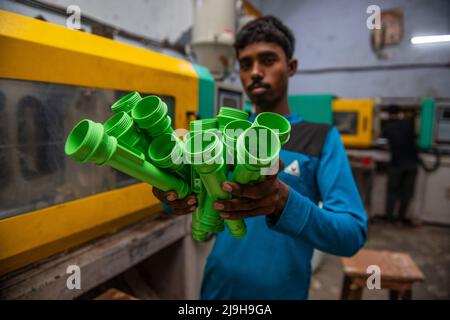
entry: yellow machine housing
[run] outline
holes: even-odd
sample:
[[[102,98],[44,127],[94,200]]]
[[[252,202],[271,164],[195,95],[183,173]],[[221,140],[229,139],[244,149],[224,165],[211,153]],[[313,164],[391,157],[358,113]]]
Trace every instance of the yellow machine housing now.
[[[41,123],[35,120],[52,118],[53,123],[60,123],[58,137],[53,144],[58,151],[73,124],[86,117],[103,122],[110,114],[109,105],[126,92],[136,90],[144,94],[155,94],[166,97],[171,101],[174,128],[189,128],[187,114],[198,111],[199,89],[199,78],[192,64],[186,61],[98,36],[0,10],[0,95],[9,124],[12,133],[7,141],[13,149],[4,156],[10,159],[3,164],[9,168],[3,173],[9,177],[0,193],[0,202],[6,205],[11,199],[20,202],[23,197],[33,198],[33,205],[16,207],[11,203],[10,211],[15,213],[0,220],[0,275],[76,246],[108,232],[113,232],[124,226],[159,212],[161,208],[149,185],[134,181],[120,185],[117,173],[92,166],[77,166],[68,158],[59,159],[50,172],[47,159],[36,165],[38,169],[28,165],[29,160],[33,163],[33,157],[20,160],[15,154],[30,155],[26,148],[15,151],[16,140],[22,137],[23,145],[33,148],[40,145],[39,136],[33,133],[43,131]],[[38,198],[47,192],[58,196],[49,200]],[[105,177],[98,181],[98,187],[93,186],[91,178]],[[22,92],[37,99],[23,100]],[[12,105],[17,102],[23,109],[16,111]],[[37,154],[44,154],[53,147],[47,150],[36,149]],[[16,117],[21,121],[17,127],[13,124]],[[46,168],[40,176],[39,166]],[[53,132],[43,130],[48,136]]]
[[[373,126],[374,104],[373,99],[334,99],[332,103],[333,119],[334,124],[340,132],[344,145],[348,148],[367,148],[371,146],[373,138]]]

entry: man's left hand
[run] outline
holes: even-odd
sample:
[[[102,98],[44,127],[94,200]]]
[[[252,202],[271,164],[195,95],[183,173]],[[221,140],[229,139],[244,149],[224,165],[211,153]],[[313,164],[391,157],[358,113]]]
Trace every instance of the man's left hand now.
[[[233,199],[229,200],[216,200],[213,207],[221,212],[221,217],[228,220],[241,219],[262,215],[269,215],[277,217],[282,213],[289,195],[289,187],[278,179],[277,175],[281,171],[284,169],[284,164],[280,159],[279,168],[277,174],[271,175],[266,176],[266,179],[262,182],[253,184],[243,185],[227,181],[222,184],[222,190],[229,192],[233,195]]]

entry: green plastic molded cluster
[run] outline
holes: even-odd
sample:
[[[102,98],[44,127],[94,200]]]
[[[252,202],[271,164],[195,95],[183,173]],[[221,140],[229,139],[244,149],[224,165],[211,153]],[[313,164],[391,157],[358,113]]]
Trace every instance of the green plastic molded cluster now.
[[[220,212],[214,208],[214,202],[218,200],[231,199],[232,195],[222,190],[222,184],[231,173],[231,181],[244,184],[262,181],[265,177],[261,173],[263,168],[269,168],[277,159],[282,145],[288,141],[290,133],[290,123],[282,116],[268,112],[259,114],[252,125],[248,120],[249,115],[241,110],[225,107],[221,107],[216,118],[197,120],[190,122],[190,131],[181,139],[177,137],[172,127],[167,106],[159,97],[153,95],[142,98],[138,92],[131,92],[120,99],[110,107],[115,114],[102,124],[86,119],[79,122],[70,133],[65,144],[65,153],[80,163],[91,162],[97,165],[108,165],[135,178],[165,191],[175,190],[181,200],[193,192],[197,195],[198,205],[192,216],[192,235],[195,240],[204,241],[208,238],[208,234],[222,232],[226,226],[231,235],[237,239],[246,236],[246,225],[244,220],[225,220],[220,217]]]

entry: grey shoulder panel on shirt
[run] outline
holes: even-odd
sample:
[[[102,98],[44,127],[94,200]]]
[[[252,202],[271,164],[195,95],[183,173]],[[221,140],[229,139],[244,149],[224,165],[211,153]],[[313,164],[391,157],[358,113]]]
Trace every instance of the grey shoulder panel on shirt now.
[[[327,136],[331,126],[327,124],[321,124],[303,121],[302,122],[292,125],[291,130],[290,138],[288,142],[283,146],[283,149],[301,153],[312,156],[320,156]]]

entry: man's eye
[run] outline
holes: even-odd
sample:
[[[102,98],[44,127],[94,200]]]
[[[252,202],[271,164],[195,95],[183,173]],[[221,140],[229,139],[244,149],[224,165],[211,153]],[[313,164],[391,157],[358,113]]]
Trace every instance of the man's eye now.
[[[249,70],[251,66],[251,63],[247,61],[244,61],[240,62],[240,68],[243,70]]]
[[[270,65],[274,63],[275,61],[276,60],[272,57],[265,57],[262,59],[262,63],[265,65]]]

